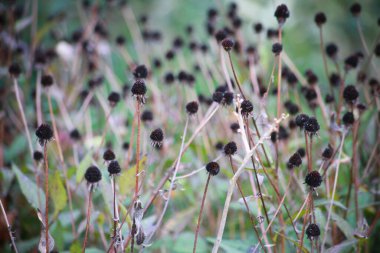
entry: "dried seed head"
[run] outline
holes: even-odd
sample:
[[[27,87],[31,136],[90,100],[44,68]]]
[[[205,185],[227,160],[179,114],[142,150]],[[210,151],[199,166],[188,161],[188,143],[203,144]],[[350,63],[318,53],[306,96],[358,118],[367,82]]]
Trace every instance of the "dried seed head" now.
[[[120,173],[121,171],[120,165],[119,165],[118,161],[115,160],[111,161],[108,165],[108,171],[110,175],[116,175]]]
[[[125,43],[125,37],[121,35],[120,35],[116,37],[116,44],[119,46],[123,46]]]
[[[242,116],[246,118],[250,116],[252,114],[253,110],[253,104],[248,100],[243,100],[241,104],[241,112]]]
[[[37,162],[40,162],[43,158],[43,153],[39,151],[34,151],[33,155],[33,159]]]
[[[224,92],[223,97],[222,104],[225,105],[231,105],[233,101],[234,95],[232,92]]]
[[[215,37],[218,43],[219,43],[224,40],[227,36],[227,34],[224,30],[220,30],[215,33]]]
[[[41,77],[41,82],[42,86],[47,88],[48,87],[52,86],[54,84],[54,80],[52,76],[50,75],[45,75]]]
[[[351,126],[355,121],[355,118],[353,113],[351,112],[346,112],[343,116],[342,118],[343,124],[347,126]]]
[[[345,66],[347,70],[354,69],[358,66],[359,58],[357,54],[355,54],[350,56],[345,59]]]
[[[138,65],[135,69],[133,73],[134,77],[140,79],[140,78],[144,79],[147,78],[148,72],[148,70],[145,65]]]
[[[273,143],[275,143],[277,140],[277,135],[278,135],[277,131],[272,131],[270,135],[270,138]]]
[[[164,78],[166,84],[171,84],[175,81],[175,77],[173,73],[170,72],[166,73],[166,74]]]
[[[333,150],[334,151],[332,146],[329,143],[328,146],[323,150],[322,155],[323,158],[326,159],[326,160],[331,158],[333,154]]]
[[[220,169],[220,167],[218,163],[216,162],[211,162],[207,164],[206,167],[207,172],[211,174],[213,176],[217,175],[219,173]]]
[[[186,110],[189,115],[193,115],[197,113],[199,105],[198,106],[198,102],[194,101],[187,103],[186,108]]]
[[[327,43],[326,50],[325,48],[326,53],[330,58],[335,59],[338,52],[338,47],[333,43],[329,43],[328,45]]]
[[[263,28],[263,27],[262,23],[255,23],[253,26],[253,28],[255,32],[256,34],[257,32],[257,34],[262,32]]]
[[[277,19],[279,24],[282,25],[286,20],[289,16],[289,11],[286,5],[284,4],[282,4],[277,7],[275,12],[274,15]]]
[[[357,99],[359,95],[359,94],[356,88],[352,85],[347,85],[349,86],[346,86],[343,92],[343,97],[347,103],[351,103]]]
[[[221,43],[222,45],[225,50],[225,51],[229,52],[227,51],[231,51],[231,50],[234,46],[235,44],[233,39],[229,38],[225,38]]]
[[[235,142],[232,141],[228,143],[224,146],[224,151],[225,155],[229,156],[234,155],[237,151],[237,146]]]
[[[233,123],[230,125],[230,129],[235,133],[238,133],[239,129],[240,129],[240,125],[237,123]]]
[[[295,153],[289,158],[288,163],[292,164],[295,167],[299,167],[302,163],[302,159],[299,153],[297,152]]]
[[[129,142],[124,142],[122,145],[123,150],[128,150],[130,146]]]
[[[299,148],[297,151],[297,152],[301,157],[301,158],[305,157],[306,153],[304,148]]]
[[[141,120],[144,122],[148,122],[153,121],[154,117],[152,111],[148,110],[144,110],[141,115]]]
[[[219,91],[215,91],[217,92],[214,92],[212,97],[213,101],[217,103],[221,103],[223,99],[223,93]]]
[[[316,118],[312,117],[311,117],[305,122],[304,127],[305,131],[309,133],[311,135],[315,134],[319,131],[320,127],[320,126]]]
[[[301,129],[303,129],[305,124],[309,119],[309,116],[305,114],[300,114],[296,116],[295,121],[297,126]]]
[[[339,86],[341,80],[339,75],[336,73],[332,73],[329,78],[330,83],[332,86],[337,87]]]
[[[276,56],[280,54],[282,50],[283,49],[282,44],[276,42],[276,44],[275,42],[272,46],[272,51]]]
[[[305,178],[305,183],[312,188],[315,188],[320,186],[323,180],[322,181],[322,177],[318,171],[312,171],[308,173]]]
[[[133,95],[140,103],[144,104],[145,102],[145,95],[147,91],[147,89],[144,81],[140,79],[139,79],[137,80],[136,80],[131,89],[131,91]]]
[[[319,235],[320,237],[320,230],[318,225],[313,223],[312,223],[310,224],[309,224],[305,231],[308,239],[312,240],[318,237]]]
[[[53,139],[53,135],[54,135],[53,131],[50,125],[46,124],[41,124],[37,129],[35,133],[41,146],[42,146],[49,141],[50,141]]]
[[[79,129],[75,129],[71,131],[70,134],[70,138],[74,141],[79,141],[81,139],[81,135],[79,131],[77,130]]]
[[[109,96],[108,95],[108,100],[111,107],[115,107],[120,100],[120,94],[116,92],[111,92]]]
[[[288,110],[289,114],[294,115],[295,115],[299,112],[299,108],[298,108],[297,104],[293,103],[293,102],[289,100],[287,101],[286,101],[284,105],[287,110]]]
[[[110,161],[114,160],[116,156],[115,156],[114,152],[110,149],[107,149],[103,154],[103,159],[106,161]]]
[[[355,17],[360,15],[361,11],[361,5],[359,3],[356,3],[352,4],[350,8],[350,12],[351,12],[354,17],[355,15]]]
[[[316,24],[318,25],[316,26],[321,26],[326,23],[327,19],[325,14],[322,12],[320,12],[315,15],[315,19],[314,19]]]
[[[17,63],[13,63],[9,66],[8,70],[9,74],[14,78],[18,78],[21,73],[21,69],[19,65]]]
[[[152,142],[152,144],[154,147],[159,146],[161,146],[164,138],[164,134],[161,128],[156,128],[158,129],[153,130],[150,135],[150,138]]]
[[[99,167],[94,166],[90,166],[86,171],[84,176],[88,183],[91,184],[95,184],[99,182],[101,180],[102,176],[101,171],[97,168]]]

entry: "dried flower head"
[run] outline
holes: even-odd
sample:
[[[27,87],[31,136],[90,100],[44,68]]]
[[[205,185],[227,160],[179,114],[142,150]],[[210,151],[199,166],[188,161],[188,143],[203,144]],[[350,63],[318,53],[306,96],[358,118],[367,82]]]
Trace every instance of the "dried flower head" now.
[[[150,135],[150,139],[151,139],[152,146],[156,147],[156,146],[160,147],[162,144],[164,138],[164,134],[161,128],[156,128],[158,129],[153,130]]]
[[[314,19],[316,24],[318,25],[316,26],[321,26],[326,23],[327,19],[325,14],[322,12],[320,12],[315,15],[315,19]]]
[[[284,4],[280,4],[276,9],[274,15],[277,19],[278,22],[281,26],[284,22],[285,24],[286,19],[289,18],[290,13],[286,5]]]
[[[308,173],[305,178],[305,183],[312,188],[315,188],[320,186],[323,180],[322,181],[322,177],[318,171],[312,171]]]
[[[14,78],[18,78],[21,73],[21,69],[19,65],[17,63],[13,63],[9,66],[8,70],[9,74]]]
[[[322,157],[327,160],[331,158],[333,154],[334,150],[332,146],[329,143],[328,146],[324,149],[322,153]]]
[[[352,85],[347,85],[349,86],[346,86],[343,92],[343,97],[347,103],[351,103],[355,101],[358,98],[359,94],[356,88]]]
[[[41,82],[42,86],[47,88],[48,87],[52,86],[54,84],[54,80],[52,76],[50,75],[45,75],[41,77]]]
[[[225,38],[221,43],[223,47],[225,50],[225,51],[229,52],[233,48],[235,43],[233,39],[229,38]]]
[[[342,120],[344,125],[349,126],[353,125],[354,121],[355,123],[355,118],[353,113],[351,112],[347,112],[343,115]]]
[[[211,162],[207,164],[206,167],[207,172],[211,174],[210,175],[214,176],[218,174],[220,170],[220,167],[218,163],[216,162]]]
[[[237,151],[237,146],[235,142],[232,141],[228,143],[224,146],[224,154],[228,156],[234,155]]]
[[[186,110],[189,115],[193,115],[197,113],[199,106],[198,102],[194,101],[187,103],[186,108]]]
[[[301,129],[303,129],[305,124],[309,119],[309,116],[305,114],[300,114],[296,116],[295,121],[297,126]]]
[[[309,134],[312,135],[316,134],[319,131],[320,127],[320,126],[316,118],[315,117],[311,117],[305,122],[304,127],[305,131]]]
[[[140,78],[144,79],[147,78],[148,74],[148,70],[145,65],[139,65],[134,69],[133,73],[134,77],[140,79]]]
[[[54,134],[52,129],[50,125],[42,123],[37,129],[35,133],[41,146],[42,146],[49,141],[51,141],[53,138]]]
[[[136,80],[131,89],[132,94],[140,103],[145,104],[145,95],[147,91],[147,89],[144,81],[140,79],[139,79],[137,80]]]
[[[95,184],[99,182],[102,178],[102,176],[101,172],[98,167],[94,166],[90,166],[86,171],[84,176],[87,181],[88,184]]]
[[[70,133],[70,138],[74,141],[79,141],[81,139],[81,135],[79,131],[77,130],[79,129],[73,129]]]
[[[34,151],[33,155],[33,159],[37,162],[40,162],[43,158],[43,153],[39,151]]]
[[[103,154],[103,159],[106,161],[111,161],[115,159],[116,157],[114,153],[111,149],[107,149]]]
[[[272,51],[276,56],[280,54],[283,48],[282,44],[281,44],[277,42],[273,44],[272,47]]]
[[[120,100],[120,94],[116,92],[111,92],[109,96],[108,95],[108,100],[111,107],[115,107]]]
[[[309,224],[305,231],[308,239],[312,240],[320,236],[320,230],[318,225],[316,224],[312,223],[310,224]]]
[[[301,155],[297,152],[296,152],[289,158],[288,163],[293,165],[293,167],[298,167],[302,164],[302,160]]]
[[[108,168],[107,168],[110,175],[115,175],[120,174],[121,170],[121,168],[118,162],[119,161],[114,160],[112,161],[108,164]]]
[[[248,100],[243,100],[240,106],[241,106],[241,113],[243,117],[248,118],[251,114],[252,116],[253,108],[253,104]]]

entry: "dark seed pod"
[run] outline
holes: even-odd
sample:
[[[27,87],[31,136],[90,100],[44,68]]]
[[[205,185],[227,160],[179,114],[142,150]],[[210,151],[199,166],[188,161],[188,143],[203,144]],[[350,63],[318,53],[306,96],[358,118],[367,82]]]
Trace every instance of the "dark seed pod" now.
[[[194,101],[190,102],[186,105],[186,110],[189,115],[193,115],[197,113],[199,105],[198,106],[198,102]]]
[[[281,140],[286,140],[289,136],[289,134],[287,130],[282,126],[279,127],[278,135],[278,139]]]
[[[303,129],[305,124],[309,119],[309,118],[310,117],[305,114],[300,114],[296,116],[295,121],[297,126],[301,129]]]
[[[338,52],[338,47],[333,43],[329,43],[328,45],[327,43],[326,49],[326,53],[330,58],[335,59]]]
[[[359,95],[359,94],[356,88],[352,85],[347,85],[349,86],[346,86],[343,92],[343,97],[347,103],[351,103],[357,99]]]
[[[9,66],[8,71],[9,73],[12,77],[17,78],[18,78],[21,73],[21,69],[19,65],[15,63],[13,63]]]
[[[152,142],[152,144],[154,147],[157,146],[161,146],[164,138],[164,134],[161,128],[156,128],[158,129],[153,130],[150,135],[150,138]]]
[[[147,89],[145,83],[145,82],[140,79],[138,79],[133,85],[131,89],[132,94],[133,94],[140,103],[144,104],[145,102],[145,96]]]
[[[323,180],[322,181],[322,177],[318,171],[312,171],[308,173],[305,178],[305,183],[309,186],[313,188],[319,187],[321,184]]]
[[[262,32],[263,28],[263,27],[262,23],[255,23],[253,26],[253,28],[256,34],[257,33],[258,34]]]
[[[302,160],[301,155],[297,152],[295,153],[289,158],[288,163],[289,163],[293,165],[295,166],[293,167],[298,167],[302,164]]]
[[[106,161],[110,161],[114,160],[116,156],[115,156],[114,152],[110,149],[107,149],[103,154],[103,159]]]
[[[274,15],[277,19],[279,24],[283,24],[289,16],[289,11],[286,5],[284,4],[282,4],[277,7],[275,12]]]
[[[312,134],[316,134],[317,130],[318,132],[320,128],[320,126],[316,118],[312,117],[311,117],[305,122],[304,127],[305,131],[312,135]]]
[[[274,43],[272,46],[272,51],[276,56],[280,54],[283,48],[282,44],[278,43]]]
[[[234,94],[231,92],[225,92],[223,95],[223,102],[222,100],[223,105],[231,105],[233,102]]]
[[[111,107],[115,107],[120,100],[120,94],[116,92],[111,92],[109,96],[108,95],[108,100]]]
[[[141,115],[141,120],[144,122],[148,122],[153,121],[154,117],[152,112],[149,110],[144,110]]]
[[[270,135],[270,138],[273,143],[276,143],[278,134],[277,131],[272,131]]]
[[[305,231],[308,239],[312,240],[320,236],[320,230],[318,225],[316,224],[312,223],[310,224],[309,224]]]
[[[34,151],[33,155],[33,159],[37,162],[41,161],[43,158],[43,153],[39,151]]]
[[[359,58],[357,54],[355,54],[350,56],[345,59],[345,65],[346,69],[355,69],[357,67],[359,60]]]
[[[377,44],[374,50],[375,55],[378,57],[380,57],[380,44]]]
[[[111,161],[108,165],[108,171],[110,175],[115,175],[120,173],[121,171],[120,165],[119,165],[118,161],[115,160]]]
[[[350,8],[350,12],[351,12],[353,16],[359,16],[361,11],[361,5],[359,3],[356,3],[352,4]]]
[[[95,166],[90,166],[86,171],[84,176],[87,181],[89,184],[93,184],[97,183],[102,179],[102,175],[100,170]]]
[[[223,93],[219,91],[215,91],[217,92],[214,92],[212,97],[213,101],[217,103],[221,103],[223,99]]]
[[[81,135],[79,131],[76,129],[75,129],[71,131],[70,134],[70,138],[74,141],[79,141],[81,139]]]
[[[344,124],[344,125],[348,126],[352,125],[355,121],[354,114],[351,112],[346,112],[343,116],[342,120]]]
[[[45,75],[41,77],[41,83],[43,87],[49,87],[53,85],[54,84],[54,80],[52,76],[50,75]]]
[[[224,151],[225,155],[230,156],[230,155],[234,155],[237,151],[237,146],[235,142],[232,141],[228,143],[224,146]]]
[[[243,117],[247,117],[252,114],[253,110],[253,104],[248,100],[243,100],[241,104],[241,113]]]
[[[222,142],[220,141],[218,141],[215,145],[215,149],[218,150],[222,150],[224,146]]]
[[[225,50],[225,51],[229,52],[227,51],[231,51],[231,50],[234,46],[235,43],[234,42],[231,38],[226,38],[221,42],[223,43],[221,43],[223,47]]]
[[[325,102],[328,104],[333,103],[335,99],[334,96],[333,96],[330,94],[326,94],[325,98]]]
[[[306,153],[304,148],[299,148],[297,151],[297,152],[301,157],[301,158],[305,157]]]
[[[294,115],[296,115],[299,111],[299,109],[297,105],[289,100],[287,101],[286,101],[284,105],[287,110],[288,110],[289,114]]]
[[[143,79],[147,78],[148,72],[148,70],[145,65],[138,65],[135,69],[133,73],[134,77],[137,78],[143,78]]]
[[[332,146],[329,143],[328,146],[324,149],[322,153],[322,157],[325,159],[330,159],[332,156],[334,151]]]
[[[341,80],[339,75],[336,73],[332,73],[329,78],[330,84],[335,87],[339,86]]]
[[[322,12],[320,12],[315,15],[315,19],[314,19],[316,24],[318,25],[316,26],[320,26],[326,23],[327,19],[324,13]]]
[[[207,172],[211,174],[213,176],[217,175],[219,173],[220,169],[220,167],[218,163],[216,162],[211,162],[207,164],[206,167]]]
[[[124,142],[122,145],[123,150],[129,150],[130,145],[129,142]]]
[[[215,33],[215,37],[218,43],[219,43],[224,40],[227,36],[227,34],[224,30],[220,30]]]
[[[167,72],[164,78],[164,79],[166,83],[167,84],[171,84],[175,81],[175,77],[173,73],[169,72],[168,74]]]
[[[125,43],[125,37],[121,35],[120,35],[116,37],[116,44],[119,46],[123,46]]]
[[[239,124],[237,123],[233,123],[230,125],[230,129],[235,133],[239,133],[238,132],[240,128]]]
[[[35,133],[41,146],[42,146],[47,142],[53,139],[53,135],[54,135],[53,131],[50,125],[46,124],[41,124],[37,129]]]

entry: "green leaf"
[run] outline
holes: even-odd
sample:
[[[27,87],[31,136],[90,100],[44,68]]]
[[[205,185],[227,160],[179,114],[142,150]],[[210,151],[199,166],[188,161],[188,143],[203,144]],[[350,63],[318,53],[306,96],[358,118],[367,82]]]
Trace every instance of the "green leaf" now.
[[[344,234],[347,239],[353,239],[354,237],[353,238],[354,231],[350,224],[344,219],[335,213],[333,211],[331,214],[331,218],[335,221],[337,225]]]
[[[22,192],[25,197],[29,203],[29,204],[35,208],[39,208],[38,199],[38,195],[39,193],[41,204],[45,202],[45,195],[42,189],[38,189],[37,185],[21,172],[19,168],[14,164],[12,164],[12,169],[14,172],[16,176]]]
[[[83,158],[78,167],[76,175],[76,181],[79,183],[83,178],[86,170],[92,163],[92,151],[88,152],[84,158]]]
[[[82,251],[81,244],[77,241],[75,241],[70,247],[70,253],[81,253]]]
[[[121,195],[125,195],[129,192],[132,192],[134,188],[135,184],[135,167],[137,166],[134,166],[127,170],[124,170],[120,175],[117,182],[119,186],[119,191]],[[139,162],[139,165],[140,173],[144,166],[146,160],[146,156],[144,156]]]
[[[49,183],[49,188],[51,200],[53,201],[54,207],[54,217],[62,210],[64,209],[67,203],[67,196],[65,188],[59,172],[57,169],[54,174],[50,176]]]
[[[193,251],[194,237],[194,233],[190,232],[183,232],[175,241],[173,246],[172,251],[176,253],[189,253]],[[198,237],[197,248],[197,252],[210,252],[206,249],[208,249],[205,239],[200,236]]]

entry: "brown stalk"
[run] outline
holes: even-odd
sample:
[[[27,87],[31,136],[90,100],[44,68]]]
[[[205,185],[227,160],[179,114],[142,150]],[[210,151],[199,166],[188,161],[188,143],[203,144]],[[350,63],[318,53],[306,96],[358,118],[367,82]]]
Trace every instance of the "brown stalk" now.
[[[82,251],[82,253],[84,253],[86,249],[87,242],[89,229],[90,223],[91,210],[92,200],[93,184],[90,185],[88,200],[88,206],[86,222],[86,225],[85,236]]]

